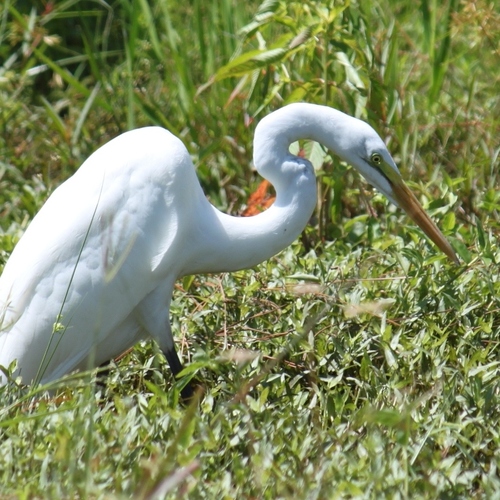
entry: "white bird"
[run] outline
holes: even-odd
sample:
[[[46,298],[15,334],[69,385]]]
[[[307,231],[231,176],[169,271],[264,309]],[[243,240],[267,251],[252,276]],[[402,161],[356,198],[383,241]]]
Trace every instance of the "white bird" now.
[[[267,211],[253,217],[239,218],[222,213],[208,202],[200,186],[190,155],[181,141],[164,128],[148,127],[124,133],[94,152],[73,176],[56,189],[33,220],[12,253],[0,279],[0,365],[7,367],[17,359],[16,376],[21,376],[24,383],[47,383],[77,369],[87,369],[109,361],[148,336],[156,340],[175,374],[181,370],[169,321],[169,306],[175,281],[184,275],[233,271],[254,266],[276,254],[295,240],[309,221],[317,201],[316,180],[310,161],[290,154],[289,145],[300,138],[319,142],[355,168],[374,186],[408,214],[449,258],[457,262],[455,252],[405,184],[383,141],[368,124],[329,107],[296,102],[284,107],[262,119],[256,128],[254,142],[254,164],[259,173],[275,186],[277,200]],[[6,375],[0,374],[0,384],[6,384]]]

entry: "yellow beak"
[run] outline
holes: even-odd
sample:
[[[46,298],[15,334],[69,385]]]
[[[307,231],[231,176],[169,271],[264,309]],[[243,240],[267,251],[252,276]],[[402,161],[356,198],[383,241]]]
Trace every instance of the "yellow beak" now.
[[[415,196],[401,179],[396,183],[392,183],[392,187],[393,191],[392,195],[395,201],[437,246],[443,252],[455,263],[459,265],[459,260],[455,252],[442,233],[424,210]]]

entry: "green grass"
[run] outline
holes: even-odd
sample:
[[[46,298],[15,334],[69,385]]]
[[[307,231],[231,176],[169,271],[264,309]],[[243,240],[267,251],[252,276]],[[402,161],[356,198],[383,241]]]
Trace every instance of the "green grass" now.
[[[427,1],[411,4],[402,0],[267,2],[135,0],[60,2],[52,4],[10,0],[0,7],[0,268],[49,193],[72,173],[93,150],[126,129],[151,124],[165,125],[184,140],[193,157],[202,185],[212,204],[237,214],[260,180],[250,168],[253,123],[272,110],[296,99],[327,104],[368,120],[381,134],[415,192],[456,248],[464,264],[454,267],[428,243],[403,214],[366,186],[350,168],[316,148],[306,149],[317,167],[320,192],[317,214],[299,242],[256,269],[230,274],[187,278],[177,284],[172,305],[172,324],[187,368],[184,380],[174,381],[155,344],[143,343],[118,362],[103,387],[90,373],[69,376],[52,395],[13,384],[0,390],[0,498],[179,498],[500,498],[498,421],[500,413],[500,244],[499,146],[500,118],[500,17],[492,2]],[[205,387],[199,405],[179,406],[181,384],[194,375]]]

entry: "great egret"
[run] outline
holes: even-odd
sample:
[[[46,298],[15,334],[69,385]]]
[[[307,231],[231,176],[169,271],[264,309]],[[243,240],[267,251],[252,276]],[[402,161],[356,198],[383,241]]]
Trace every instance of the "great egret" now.
[[[454,251],[405,184],[383,141],[368,124],[329,107],[295,102],[263,118],[255,129],[254,164],[260,174],[274,185],[277,196],[275,203],[266,211],[253,217],[239,218],[222,213],[208,202],[201,188],[191,159],[183,143],[168,131],[158,127],[148,127],[124,133],[94,152],[73,176],[56,189],[33,220],[11,255],[0,279],[0,365],[6,367],[17,358],[17,373],[25,383],[49,382],[75,370],[97,366],[112,359],[145,337],[150,336],[157,341],[175,373],[181,369],[169,322],[169,306],[175,280],[187,274],[233,271],[251,267],[271,257],[294,241],[306,225],[316,204],[316,180],[311,162],[289,153],[289,144],[301,138],[319,142],[356,168],[373,185],[407,213],[451,260],[458,262]],[[7,377],[0,375],[2,385]]]

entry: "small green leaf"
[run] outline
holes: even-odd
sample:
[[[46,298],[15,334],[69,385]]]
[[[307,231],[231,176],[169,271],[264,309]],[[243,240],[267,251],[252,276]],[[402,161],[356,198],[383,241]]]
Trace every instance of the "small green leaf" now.
[[[287,53],[287,49],[281,48],[275,48],[277,49],[265,50],[256,50],[245,53],[234,59],[229,63],[219,69],[214,76],[214,81],[219,81],[227,78],[236,77],[240,77],[246,74],[270,65],[283,59]]]
[[[441,223],[443,231],[450,232],[455,228],[456,221],[455,217],[455,213],[453,211],[449,211],[443,218]]]

